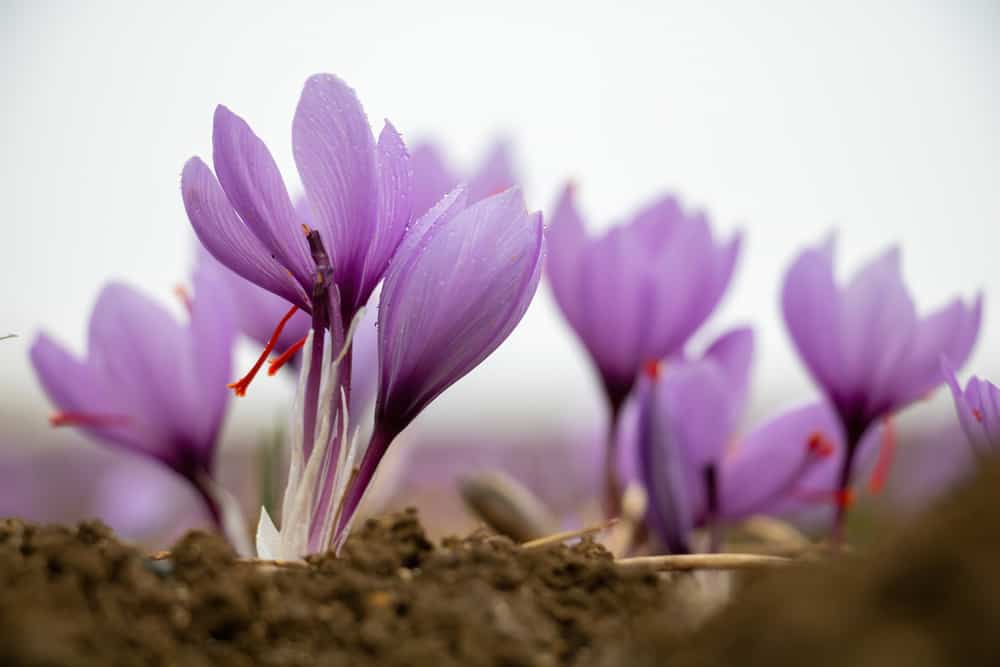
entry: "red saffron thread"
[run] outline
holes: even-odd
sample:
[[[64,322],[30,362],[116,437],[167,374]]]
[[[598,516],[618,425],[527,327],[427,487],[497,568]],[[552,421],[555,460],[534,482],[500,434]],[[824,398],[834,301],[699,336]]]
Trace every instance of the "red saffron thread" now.
[[[247,374],[239,380],[227,385],[227,387],[233,389],[237,396],[245,396],[248,387],[274,348],[281,333],[284,327],[298,309],[297,306],[292,306],[290,310],[285,314],[279,322],[258,359]]]
[[[268,375],[273,376],[303,347],[308,337],[308,334],[294,343],[279,356],[270,360],[268,370]]]
[[[106,415],[82,412],[67,411],[53,413],[49,419],[50,425],[54,427],[73,426],[105,427],[126,425],[131,421],[130,417],[122,415]]]
[[[174,288],[174,294],[182,303],[189,315],[193,312],[193,305],[190,293],[186,287],[182,284],[177,284]]]
[[[883,423],[884,428],[881,440],[881,445],[877,462],[869,481],[869,492],[874,495],[880,493],[883,489],[888,478],[889,472],[894,456],[895,444],[896,442],[894,425],[891,418],[886,418]]]

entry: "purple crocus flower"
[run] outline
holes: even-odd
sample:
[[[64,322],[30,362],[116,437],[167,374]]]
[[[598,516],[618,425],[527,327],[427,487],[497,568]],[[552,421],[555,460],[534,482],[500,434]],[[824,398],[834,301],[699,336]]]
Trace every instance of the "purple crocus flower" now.
[[[988,456],[1000,453],[1000,388],[988,381],[972,376],[967,383],[964,390],[960,386],[953,367],[947,362],[942,362],[943,372],[952,394],[959,422],[972,448],[978,456]]]
[[[836,452],[840,442],[838,426],[831,411],[822,404],[798,409],[767,422],[740,440],[735,437],[740,396],[712,359],[683,363],[681,368],[666,369],[661,376],[642,380],[637,390],[636,426],[634,432],[639,478],[649,497],[647,521],[653,535],[671,553],[691,552],[690,533],[696,527],[709,527],[712,538],[710,549],[718,549],[720,523],[739,520],[754,514],[772,512],[795,493],[807,475]]]
[[[462,188],[448,195],[419,220],[394,259],[383,286],[379,309],[378,336],[380,378],[376,400],[373,435],[367,447],[358,453],[360,461],[358,473],[347,489],[337,531],[343,536],[378,465],[393,440],[436,397],[479,364],[505,340],[523,316],[537,288],[545,246],[541,213],[527,213],[520,190],[514,188],[470,205]]]
[[[412,210],[415,217],[419,217],[429,210],[446,194],[454,189],[460,182],[464,182],[469,203],[474,203],[489,196],[505,191],[516,183],[507,143],[501,141],[494,144],[478,167],[463,180],[446,162],[434,145],[426,142],[418,144],[412,149],[410,161],[413,170],[412,193]]]
[[[547,270],[556,303],[588,351],[600,375],[611,413],[606,464],[605,501],[609,512],[614,514],[621,492],[614,473],[614,433],[621,408],[644,364],[680,354],[686,342],[717,306],[731,279],[742,238],[738,234],[726,243],[716,243],[705,214],[685,212],[673,197],[663,197],[642,209],[625,225],[617,227],[596,238],[588,238],[574,199],[574,187],[568,185],[557,204],[549,233],[551,247]]]
[[[186,479],[198,493],[220,530],[225,528],[225,495],[212,479],[220,429],[229,397],[225,385],[231,369],[231,351],[235,332],[232,314],[217,272],[203,266],[195,272],[189,323],[183,325],[152,300],[125,285],[114,283],[104,288],[91,315],[86,356],[79,360],[44,333],[38,335],[30,350],[30,358],[43,388],[58,410],[50,420],[56,426],[74,426],[101,443],[158,461]]]
[[[337,351],[345,350],[350,327],[376,287],[410,224],[410,167],[403,141],[388,121],[376,142],[355,92],[333,75],[315,75],[307,80],[293,120],[293,152],[306,195],[302,210],[295,210],[270,151],[243,120],[221,105],[216,109],[213,133],[214,174],[198,157],[188,161],[182,175],[182,188],[186,210],[200,241],[222,263],[236,273],[312,315],[312,359],[317,363],[308,376],[303,403],[304,448],[307,458],[315,445],[319,411],[332,408],[319,405],[324,339],[328,331]],[[340,362],[337,381],[344,394],[350,396],[351,354]],[[275,334],[254,369],[233,387],[242,392],[275,344]],[[339,409],[339,391],[332,392],[333,410]],[[292,314],[281,320],[278,331]]]
[[[805,250],[786,273],[781,301],[786,324],[801,358],[836,410],[843,426],[847,448],[837,483],[839,498],[848,499],[855,456],[862,438],[873,424],[923,397],[941,383],[940,358],[944,355],[960,364],[968,358],[978,333],[981,316],[981,297],[968,307],[959,299],[920,319],[901,278],[899,250],[894,247],[861,269],[845,287],[839,289],[833,276],[834,244],[832,239],[822,246]],[[839,503],[834,525],[835,537],[841,534],[848,503]]]

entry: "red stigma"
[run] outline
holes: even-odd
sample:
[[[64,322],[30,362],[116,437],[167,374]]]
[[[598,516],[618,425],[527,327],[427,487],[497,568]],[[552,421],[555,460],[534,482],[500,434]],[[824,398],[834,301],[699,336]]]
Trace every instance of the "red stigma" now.
[[[51,415],[49,419],[50,425],[54,427],[70,426],[93,427],[108,427],[125,425],[131,422],[131,418],[123,415],[110,415],[81,412],[67,411],[65,412],[57,412]]]
[[[895,430],[891,417],[884,420],[884,428],[881,440],[881,445],[877,462],[869,481],[869,492],[872,494],[877,494],[881,492],[888,478],[889,472],[893,459],[895,447]]]
[[[292,306],[290,310],[284,315],[277,325],[260,356],[248,373],[239,380],[235,382],[228,384],[227,387],[233,389],[237,396],[244,396],[248,387],[264,363],[268,356],[273,350],[284,327],[298,309],[297,306]]]
[[[273,376],[303,347],[309,335],[307,335],[294,343],[279,356],[270,360],[268,370],[268,375]]]
[[[177,284],[173,289],[174,294],[182,303],[189,315],[192,313],[193,305],[190,293],[184,284]]]
[[[821,432],[817,431],[808,436],[807,447],[809,454],[822,458],[826,458],[830,456],[834,453],[834,446]]]
[[[661,372],[661,363],[657,360],[649,360],[644,363],[642,367],[642,373],[651,379],[659,379]]]
[[[851,488],[835,491],[834,497],[836,505],[842,508],[849,508],[854,502],[854,494]]]
[[[973,408],[972,413],[976,420],[981,423],[983,420],[983,415],[982,411],[977,408]]]

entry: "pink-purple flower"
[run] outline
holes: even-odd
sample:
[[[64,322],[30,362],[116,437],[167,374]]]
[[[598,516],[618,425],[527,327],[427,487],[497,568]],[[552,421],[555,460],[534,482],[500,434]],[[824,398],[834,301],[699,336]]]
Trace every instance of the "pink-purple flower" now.
[[[437,396],[484,360],[507,338],[524,314],[536,290],[546,246],[541,214],[527,212],[521,193],[516,187],[468,206],[466,193],[460,188],[445,197],[415,224],[388,271],[380,299],[378,329],[379,379],[372,438],[361,459],[358,474],[347,493],[339,523],[341,532],[347,528],[380,460],[395,437]]]
[[[943,372],[952,394],[959,422],[972,448],[978,456],[991,456],[1000,453],[1000,389],[995,384],[975,376],[970,377],[963,391],[959,383],[954,370],[948,362],[943,362]]]
[[[556,302],[596,365],[610,407],[612,433],[621,408],[644,364],[681,354],[685,343],[715,309],[729,284],[741,244],[740,234],[721,244],[714,238],[706,216],[698,212],[686,212],[674,197],[664,197],[643,208],[625,224],[589,239],[574,200],[574,186],[568,186],[557,203],[549,232],[550,253],[546,269]],[[608,510],[613,512],[620,494],[613,472],[613,438],[609,438],[606,490]]]
[[[835,416],[823,403],[792,410],[763,424],[742,438],[736,435],[744,400],[731,369],[725,368],[718,360],[707,355],[702,359],[668,366],[641,381],[635,396],[635,410],[629,413],[627,434],[635,440],[622,448],[636,456],[638,480],[646,490],[649,501],[646,521],[661,547],[675,554],[692,552],[691,534],[695,527],[708,527],[712,538],[709,549],[718,549],[720,525],[761,513],[775,512],[799,490],[804,482],[842,447]]]
[[[516,180],[507,144],[501,141],[494,144],[477,168],[463,178],[447,164],[437,147],[427,142],[418,144],[412,148],[410,162],[413,171],[411,200],[414,217],[419,217],[429,210],[446,194],[460,184],[464,184],[468,200],[471,204],[515,186]]]
[[[102,290],[91,316],[85,357],[79,359],[44,333],[38,335],[29,353],[41,385],[58,411],[50,418],[54,426],[74,426],[103,444],[158,461],[189,481],[201,496],[212,518],[223,528],[220,490],[213,480],[219,433],[227,406],[227,383],[231,369],[231,351],[235,332],[232,313],[216,267],[201,266],[196,272],[188,323],[178,322],[168,311],[143,294],[123,284],[111,283]]]
[[[862,268],[847,285],[839,288],[834,279],[834,246],[832,238],[823,245],[803,251],[788,270],[783,284],[782,307],[787,328],[802,360],[839,415],[847,448],[836,488],[844,499],[851,485],[855,455],[865,432],[878,421],[922,398],[941,384],[940,359],[943,354],[960,365],[967,359],[978,334],[981,316],[981,297],[968,306],[957,299],[921,319],[901,278],[899,250],[892,248]],[[841,531],[847,506],[841,504],[834,524],[837,535]]]

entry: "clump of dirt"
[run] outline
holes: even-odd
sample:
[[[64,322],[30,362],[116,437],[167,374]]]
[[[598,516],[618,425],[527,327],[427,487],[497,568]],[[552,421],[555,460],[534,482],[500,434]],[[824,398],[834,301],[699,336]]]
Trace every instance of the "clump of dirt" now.
[[[820,667],[905,665],[909,667],[1000,665],[1000,461],[981,469],[978,477],[928,512],[925,516],[884,539],[871,553],[805,566],[770,571],[750,581],[731,604],[692,635],[681,639],[665,635],[661,621],[645,618],[630,639],[610,644],[589,664],[600,667],[626,665],[638,667],[738,665],[742,667],[800,665]]]
[[[121,542],[102,523],[84,523],[75,528],[29,525],[16,520],[0,521],[0,664],[44,666],[137,665],[239,665],[307,666],[326,665],[544,666],[573,665],[592,658],[602,644],[630,637],[637,622],[671,623],[669,583],[651,571],[617,567],[604,549],[592,542],[524,551],[505,539],[483,534],[448,540],[436,548],[426,538],[413,510],[366,523],[346,544],[341,558],[321,554],[302,565],[272,565],[240,561],[225,543],[213,536],[192,532],[175,546],[167,559],[156,560]]]

